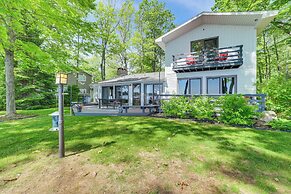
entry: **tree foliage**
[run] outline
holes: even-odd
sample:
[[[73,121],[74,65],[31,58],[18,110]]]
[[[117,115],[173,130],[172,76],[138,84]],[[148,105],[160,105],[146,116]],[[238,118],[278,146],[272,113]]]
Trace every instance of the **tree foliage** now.
[[[174,16],[169,10],[165,9],[165,4],[156,0],[143,0],[140,4],[137,12],[135,18],[136,29],[133,40],[133,45],[137,52],[132,54],[134,67],[136,72],[154,72],[158,70],[160,66],[161,61],[164,55],[164,51],[155,43],[155,39],[161,36],[165,33],[174,28],[173,19],[174,21]]]
[[[287,93],[290,92],[290,68],[291,38],[290,34],[291,28],[291,20],[290,16],[291,10],[291,6],[290,1],[286,0],[215,0],[215,4],[211,10],[218,12],[235,11],[254,11],[279,10],[278,14],[268,27],[258,36],[257,41],[257,86],[258,92],[266,93],[268,96],[267,100],[268,109],[274,110],[280,113],[281,111],[285,115],[291,108],[291,96]]]
[[[93,0],[86,0],[82,1],[74,0],[64,0],[42,1],[24,0],[20,1],[10,0],[4,0],[0,2],[0,53],[5,62],[6,96],[6,112],[8,116],[12,116],[16,113],[15,96],[15,66],[20,73],[22,69],[27,69],[31,68],[37,71],[37,73],[44,71],[51,74],[56,71],[69,69],[70,65],[71,52],[75,36],[77,31],[82,25],[82,19],[93,5]],[[18,74],[19,79],[23,79],[23,75]],[[36,96],[32,98],[40,100]],[[36,90],[38,88],[29,87]]]

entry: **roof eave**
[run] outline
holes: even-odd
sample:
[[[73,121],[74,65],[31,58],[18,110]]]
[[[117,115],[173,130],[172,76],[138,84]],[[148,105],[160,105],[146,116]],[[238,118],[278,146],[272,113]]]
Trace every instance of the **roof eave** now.
[[[155,41],[161,48],[165,50],[166,44],[169,40],[172,40],[168,37],[173,36],[175,36],[175,32],[178,36],[181,34],[178,32],[184,29],[187,28],[186,26],[191,23],[195,20],[197,21],[197,26],[198,26],[203,23],[200,18],[204,16],[227,16],[246,15],[261,15],[261,17],[257,23],[258,24],[254,27],[257,29],[257,34],[259,34],[274,18],[278,13],[277,9],[274,11],[269,11],[249,12],[226,12],[222,13],[212,12],[203,12],[192,18],[186,22],[170,31],[155,40]]]
[[[260,20],[257,24],[256,27],[257,31],[257,35],[259,35],[272,20],[277,16],[279,12],[278,10],[273,10],[275,11],[266,11],[262,12],[262,16]]]

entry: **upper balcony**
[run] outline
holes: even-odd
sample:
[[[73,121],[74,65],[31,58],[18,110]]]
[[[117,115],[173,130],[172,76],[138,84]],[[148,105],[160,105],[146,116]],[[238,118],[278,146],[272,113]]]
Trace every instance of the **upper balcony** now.
[[[203,71],[216,70],[236,68],[240,67],[243,63],[243,58],[242,53],[243,45],[239,45],[237,46],[227,47],[208,50],[203,50],[199,52],[195,52],[173,55],[173,70],[177,73],[189,72],[198,71]]]

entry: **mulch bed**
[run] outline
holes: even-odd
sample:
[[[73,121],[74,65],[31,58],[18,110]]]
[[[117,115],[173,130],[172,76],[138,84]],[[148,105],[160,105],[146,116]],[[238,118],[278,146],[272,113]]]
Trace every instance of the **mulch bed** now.
[[[184,119],[173,117],[168,117],[166,116],[162,113],[154,113],[149,116],[160,118],[170,119],[181,120],[187,120],[194,121],[200,123],[217,124],[222,124],[226,125],[226,124],[218,122],[213,120],[205,119],[192,119],[194,118],[188,119]],[[269,130],[274,131],[287,132],[291,132],[291,130],[285,130],[275,129],[270,126],[266,125],[255,124],[253,125],[236,125],[234,124],[230,125],[230,124],[228,125],[233,127],[248,128],[252,128],[258,130]]]
[[[27,115],[17,114],[13,117],[8,117],[4,115],[0,115],[0,122],[15,120],[18,120],[23,119],[36,117],[38,115]]]

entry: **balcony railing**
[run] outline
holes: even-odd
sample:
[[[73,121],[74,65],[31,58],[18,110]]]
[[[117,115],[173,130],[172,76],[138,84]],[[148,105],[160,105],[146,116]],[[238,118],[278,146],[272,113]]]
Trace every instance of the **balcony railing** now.
[[[173,55],[173,70],[178,73],[186,72],[201,71],[215,70],[222,69],[226,69],[237,68],[243,64],[243,60],[242,51],[243,45],[239,45],[237,46],[227,47],[208,50],[203,50],[199,52],[195,52]]]

